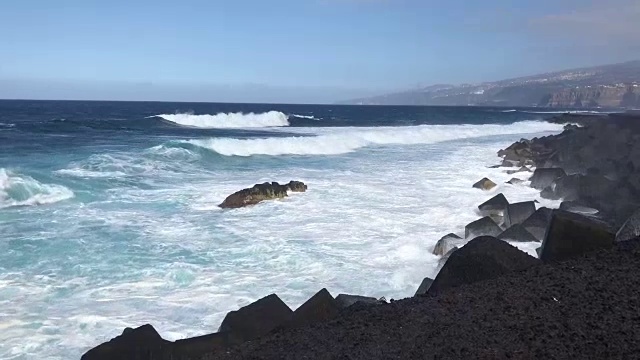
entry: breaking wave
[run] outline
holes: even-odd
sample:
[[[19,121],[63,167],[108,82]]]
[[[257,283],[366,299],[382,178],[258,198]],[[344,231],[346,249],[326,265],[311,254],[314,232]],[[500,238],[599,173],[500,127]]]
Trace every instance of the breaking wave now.
[[[298,118],[304,119],[315,120],[321,120],[312,115],[305,115],[295,114],[291,114],[291,116]]]
[[[256,128],[289,126],[288,116],[282,112],[274,111],[270,111],[265,113],[219,113],[215,115],[197,115],[185,113],[179,114],[162,114],[156,116],[165,120],[182,126],[213,129],[218,128]]]
[[[28,176],[16,174],[6,170],[0,167],[0,209],[9,207],[18,206],[40,205],[54,203],[74,197],[74,193],[69,189],[61,185],[51,184],[43,184]]]
[[[403,127],[351,128],[332,129],[326,128],[314,128],[318,133],[314,136],[303,136],[250,139],[218,138],[187,140],[183,142],[204,148],[225,156],[280,155],[334,155],[352,152],[368,146],[398,144],[402,145],[423,144],[428,144],[446,141],[497,135],[520,134],[534,133],[546,131],[562,131],[562,125],[535,121],[528,121],[505,125],[427,125]]]

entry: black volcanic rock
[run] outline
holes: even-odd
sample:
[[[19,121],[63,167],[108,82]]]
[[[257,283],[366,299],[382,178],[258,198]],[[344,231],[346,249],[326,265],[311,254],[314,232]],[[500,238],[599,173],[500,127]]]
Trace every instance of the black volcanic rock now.
[[[512,271],[520,271],[539,264],[538,260],[503,241],[489,236],[484,236],[473,239],[465,246],[451,254],[448,260],[441,269],[428,290],[428,294],[436,294],[450,288],[498,277]]]
[[[427,293],[430,287],[434,280],[430,278],[426,277],[425,277],[418,288],[414,296],[416,296],[423,295]]]
[[[289,307],[275,294],[272,294],[246,306],[227,314],[219,328],[219,332],[225,332],[230,334],[241,341],[247,341],[255,339],[265,335],[274,329],[290,321],[293,313]]]
[[[477,207],[483,215],[502,214],[509,203],[505,196],[501,193],[500,193]]]
[[[484,178],[479,181],[475,183],[472,187],[487,191],[498,185],[494,183],[494,182],[487,178]]]
[[[553,210],[549,226],[546,233],[542,246],[540,257],[541,261],[548,262],[559,261],[564,260],[593,251],[610,248],[614,245],[615,235],[607,225],[597,220],[562,210]]]
[[[256,204],[265,200],[277,199],[287,197],[287,191],[298,192],[304,192],[307,190],[307,186],[303,183],[298,181],[290,181],[288,184],[282,185],[276,182],[269,183],[257,184],[250,188],[241,190],[228,197],[218,206],[222,208],[238,208]]]
[[[531,187],[541,190],[547,187],[552,185],[555,180],[566,175],[565,171],[560,168],[537,168],[530,179],[531,183]]]
[[[81,358],[83,360],[110,360],[114,359],[131,360],[146,359],[153,360],[157,359],[159,360],[168,359],[172,356],[173,348],[173,343],[163,339],[151,325],[147,324],[134,329],[128,328],[123,331],[123,334],[86,352]]]
[[[223,351],[230,347],[242,343],[241,339],[235,339],[228,333],[214,333],[201,336],[194,337],[175,341],[174,345],[173,358],[170,359],[198,358],[203,355]]]
[[[505,241],[526,242],[539,242],[539,240],[530,233],[520,224],[517,224],[512,226],[503,232],[499,236],[498,234],[498,239]]]
[[[373,297],[369,297],[365,296],[344,294],[339,294],[335,299],[336,304],[340,309],[344,309],[353,306],[351,305],[359,304],[367,306],[384,304],[384,302]]]
[[[328,320],[336,316],[339,312],[340,308],[336,301],[333,297],[326,289],[322,289],[293,312],[291,319],[285,326],[288,327],[298,327],[313,324],[319,322]]]
[[[615,240],[619,242],[622,241],[626,241],[640,236],[640,210],[638,210],[629,217],[622,226],[617,232],[616,235]]]
[[[452,254],[456,252],[460,248],[456,247],[450,250],[440,258],[438,262],[437,268],[438,272],[446,263]]]
[[[435,255],[442,256],[452,249],[456,247],[460,246],[464,243],[464,239],[455,234],[451,233],[444,236],[436,243],[432,252]]]
[[[540,208],[522,223],[521,225],[539,241],[543,241],[547,228],[549,224],[552,210],[548,208],[543,207]]]
[[[465,227],[465,238],[469,239],[481,236],[495,236],[499,235],[503,230],[497,225],[495,221],[488,216],[485,217],[470,223]]]
[[[517,178],[513,178],[506,182],[507,184],[516,185],[520,184],[524,182],[524,180]]]
[[[525,270],[506,274],[497,278],[454,288],[434,296],[414,297],[383,306],[371,307],[347,313],[331,321],[311,327],[295,329],[236,347],[223,354],[206,357],[201,360],[222,359],[316,359],[477,359],[482,360],[505,359],[635,359],[640,350],[638,316],[640,305],[640,248],[636,240],[621,242],[615,249],[600,251],[559,263],[535,266]]]
[[[528,201],[526,202],[522,202],[510,204],[507,207],[504,213],[504,225],[508,228],[514,225],[522,223],[534,213],[535,213],[536,209],[535,203],[532,201]]]

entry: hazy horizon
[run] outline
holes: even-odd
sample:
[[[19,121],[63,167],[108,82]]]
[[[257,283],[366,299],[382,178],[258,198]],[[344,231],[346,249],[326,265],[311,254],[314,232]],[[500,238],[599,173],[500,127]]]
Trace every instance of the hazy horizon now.
[[[400,91],[433,84],[476,83],[640,59],[640,30],[635,20],[640,17],[640,0],[593,1],[588,4],[575,0],[524,2],[515,5],[505,0],[492,0],[478,5],[458,1],[443,3],[412,0],[312,0],[303,4],[290,0],[267,3],[246,0],[233,3],[190,1],[189,5],[145,0],[132,4],[119,0],[107,4],[70,0],[61,6],[37,0],[0,4],[0,37],[5,45],[0,51],[0,99],[175,101],[290,103],[327,103]]]

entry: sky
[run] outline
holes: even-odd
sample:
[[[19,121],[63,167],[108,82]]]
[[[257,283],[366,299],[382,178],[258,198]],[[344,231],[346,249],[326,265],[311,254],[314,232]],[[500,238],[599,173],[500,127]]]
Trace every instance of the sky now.
[[[143,100],[322,103],[389,92],[440,83],[457,84],[496,80],[550,71],[640,59],[640,0],[486,0],[482,1],[454,0],[181,0],[1,0],[0,9],[0,98]]]

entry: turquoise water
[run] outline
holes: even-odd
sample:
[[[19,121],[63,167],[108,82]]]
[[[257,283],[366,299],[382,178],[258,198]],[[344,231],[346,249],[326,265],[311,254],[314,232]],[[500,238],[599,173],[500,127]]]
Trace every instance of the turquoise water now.
[[[119,334],[124,327],[151,323],[169,340],[215,332],[226,313],[274,291],[293,308],[325,286],[333,295],[344,292],[396,299],[413,295],[423,277],[434,275],[438,258],[430,253],[435,242],[445,233],[460,231],[478,216],[473,208],[493,194],[503,192],[512,201],[538,198],[544,205],[555,206],[527,187],[502,184],[513,176],[485,166],[497,163],[496,151],[519,138],[560,132],[561,126],[538,121],[541,115],[526,110],[507,112],[498,109],[200,104],[0,101],[0,359],[74,359],[90,348]],[[239,210],[223,211],[216,207],[230,193],[259,182],[301,180],[308,184],[309,192]],[[471,188],[471,184],[486,175],[501,185],[488,194]],[[519,244],[525,251],[534,252],[535,244]]]

